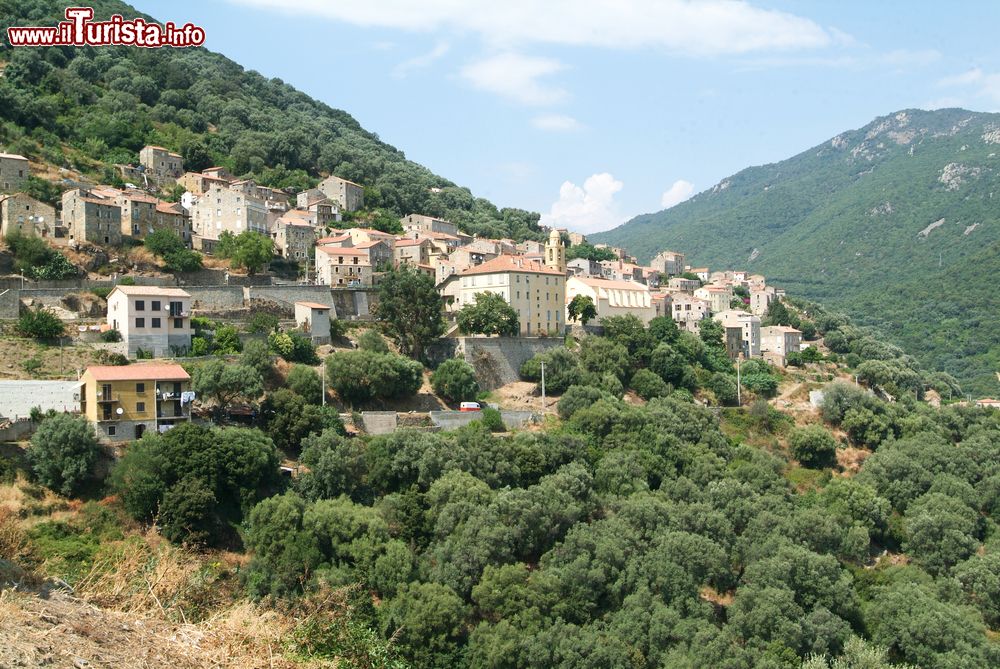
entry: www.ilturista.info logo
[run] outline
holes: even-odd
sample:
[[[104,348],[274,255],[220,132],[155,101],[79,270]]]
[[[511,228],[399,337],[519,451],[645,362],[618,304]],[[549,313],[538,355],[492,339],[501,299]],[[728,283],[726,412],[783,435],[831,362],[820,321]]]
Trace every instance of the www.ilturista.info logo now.
[[[92,21],[94,10],[88,7],[70,7],[65,10],[66,21],[62,21],[53,27],[11,27],[7,29],[9,44],[13,47],[31,46],[35,47],[52,46],[93,46],[116,45],[135,46],[147,48],[201,46],[205,40],[204,28],[188,23],[178,28],[172,21],[162,25],[139,18],[126,20],[120,15],[114,15],[107,21]]]

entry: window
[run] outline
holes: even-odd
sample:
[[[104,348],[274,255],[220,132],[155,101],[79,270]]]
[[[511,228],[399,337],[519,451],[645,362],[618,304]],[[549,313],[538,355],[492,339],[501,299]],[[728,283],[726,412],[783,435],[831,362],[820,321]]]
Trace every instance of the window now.
[[[107,434],[110,436],[115,436],[116,434],[116,427],[115,425],[111,425],[107,427]]]
[[[135,304],[135,307],[136,311],[144,311],[145,309],[145,301],[143,300],[137,300]]]
[[[157,329],[161,327],[161,319],[159,318],[152,318],[151,321],[151,327],[155,329]]]
[[[136,386],[136,393],[140,394],[145,392],[145,387],[144,383],[137,383]]]
[[[161,302],[157,300],[153,300],[155,301],[151,301],[151,310],[154,311],[160,311],[161,309]]]
[[[136,405],[136,412],[140,413],[144,413],[145,411],[145,403],[143,402],[137,402]]]
[[[145,326],[145,319],[143,318],[136,318],[135,320],[135,324],[137,328],[144,328]]]
[[[182,329],[183,327],[183,319],[181,318],[174,318],[173,321],[173,327],[176,329]]]

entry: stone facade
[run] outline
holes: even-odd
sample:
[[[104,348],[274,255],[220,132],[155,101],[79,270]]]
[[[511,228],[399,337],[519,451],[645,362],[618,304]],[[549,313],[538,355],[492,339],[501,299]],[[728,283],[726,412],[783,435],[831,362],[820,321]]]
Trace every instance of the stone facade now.
[[[56,217],[54,208],[23,193],[18,193],[8,196],[0,196],[0,236],[6,236],[15,232],[28,236],[48,238],[54,238],[56,234]]]
[[[146,145],[139,153],[140,164],[145,168],[146,172],[158,178],[176,179],[184,173],[183,164],[183,159],[180,155],[160,146]]]
[[[193,236],[199,240],[217,241],[224,231],[237,235],[247,230],[266,235],[270,234],[268,223],[268,210],[264,200],[224,186],[214,185],[193,204],[191,210],[191,217]]]
[[[338,202],[344,211],[355,211],[364,208],[364,188],[360,185],[345,179],[335,176],[329,176],[318,185],[318,189],[324,193],[327,197]]]
[[[400,219],[400,223],[406,232],[433,232],[451,235],[457,235],[459,231],[457,225],[444,220],[430,216],[418,214],[410,214]]]
[[[30,174],[29,162],[25,157],[15,154],[0,153],[0,192],[13,193],[21,191]]]
[[[69,240],[78,243],[85,242],[116,246],[121,244],[122,236],[121,210],[115,201],[97,197],[87,190],[73,189],[64,192],[62,196],[62,221],[68,232]]]

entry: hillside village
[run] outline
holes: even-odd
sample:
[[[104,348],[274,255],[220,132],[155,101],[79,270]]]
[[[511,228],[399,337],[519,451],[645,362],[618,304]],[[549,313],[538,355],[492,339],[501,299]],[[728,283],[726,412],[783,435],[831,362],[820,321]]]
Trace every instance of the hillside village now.
[[[498,294],[516,312],[518,339],[559,338],[574,330],[593,330],[605,318],[633,316],[645,327],[656,317],[670,317],[681,330],[697,334],[705,318],[722,324],[726,351],[733,360],[760,358],[780,367],[802,347],[802,332],[786,325],[760,326],[771,304],[785,295],[762,276],[736,270],[714,271],[688,264],[683,253],[663,250],[646,266],[638,265],[625,249],[588,244],[584,235],[552,229],[546,241],[481,238],[463,233],[454,223],[414,212],[399,219],[400,233],[344,224],[344,215],[364,208],[364,186],[333,175],[314,187],[297,193],[260,186],[216,166],[197,173],[184,171],[183,157],[160,146],[147,146],[139,152],[139,165],[116,165],[124,186],[75,184],[61,193],[59,209],[21,192],[32,171],[27,159],[0,153],[0,219],[3,238],[39,238],[54,249],[112,256],[143,245],[151,236],[172,234],[194,257],[212,259],[222,240],[256,235],[268,250],[260,263],[263,273],[248,277],[233,266],[205,277],[193,272],[116,274],[109,280],[74,277],[65,283],[67,293],[89,284],[104,289],[106,305],[89,303],[85,314],[68,309],[58,281],[27,282],[22,274],[7,281],[4,317],[15,320],[26,311],[51,308],[78,331],[78,338],[103,341],[102,351],[129,359],[189,357],[206,352],[199,342],[198,317],[237,307],[229,322],[249,319],[264,304],[317,345],[330,344],[331,321],[372,321],[370,301],[386,273],[405,267],[431,278],[440,297],[449,338],[482,333],[460,331],[455,317],[484,293]],[[178,365],[165,364],[108,370],[76,368],[79,382],[35,381],[42,409],[72,407],[90,418],[105,437],[114,441],[140,438],[145,429],[167,430],[202,402],[184,381],[190,378]],[[107,380],[126,380],[158,389],[156,402],[143,409],[156,419],[144,421],[142,411],[118,421],[112,410]],[[9,420],[25,419],[28,407],[8,393],[10,407],[0,405],[0,414]],[[266,271],[271,259],[292,262],[299,274],[285,279]],[[219,301],[215,293],[241,281],[248,286],[245,297]],[[510,363],[515,370],[525,361],[519,358]],[[269,300],[253,298],[255,288]]]

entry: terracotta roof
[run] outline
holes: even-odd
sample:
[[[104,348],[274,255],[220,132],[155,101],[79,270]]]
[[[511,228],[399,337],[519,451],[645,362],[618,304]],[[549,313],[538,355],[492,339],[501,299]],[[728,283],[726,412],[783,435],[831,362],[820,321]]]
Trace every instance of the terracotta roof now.
[[[318,245],[337,243],[349,240],[351,235],[343,234],[343,235],[324,237],[317,240],[316,243]]]
[[[369,254],[366,250],[350,247],[339,247],[317,246],[316,249],[329,255],[361,256],[368,258]]]
[[[648,288],[645,284],[629,281],[620,281],[596,278],[576,277],[572,277],[572,280],[581,282],[591,287],[598,288],[625,290],[635,290],[643,292],[648,292]]]
[[[299,305],[307,307],[311,309],[315,309],[328,310],[332,308],[328,305],[325,305],[320,303],[305,301],[297,301],[295,305]]]
[[[330,176],[326,178],[333,178],[355,186],[361,187],[363,188],[361,185],[354,182],[335,175],[330,175]]]
[[[422,244],[426,240],[416,239],[400,239],[395,242],[395,247],[405,247],[418,246]]]
[[[508,272],[544,274],[559,276],[566,276],[563,272],[548,267],[540,262],[529,260],[520,256],[503,255],[460,272],[463,276],[483,274],[504,273]]]
[[[760,329],[765,330],[777,331],[785,333],[796,333],[801,334],[801,331],[795,328],[788,326],[779,325],[775,326],[765,326]]]
[[[369,249],[374,247],[380,244],[384,244],[383,240],[370,240],[372,241],[362,242],[354,245],[354,248],[363,249]]]
[[[147,364],[134,364],[119,366],[92,366],[87,368],[86,373],[90,374],[96,381],[161,380],[190,380],[190,376],[181,365],[170,363],[149,363]]]
[[[156,286],[117,285],[111,292],[119,291],[126,295],[145,296],[182,297],[190,297],[190,294],[179,288],[167,288]]]
[[[179,203],[171,203],[162,201],[158,201],[156,210],[160,212],[165,213],[181,215],[186,215]]]
[[[391,239],[394,237],[392,234],[370,228],[363,228],[357,227],[355,228],[347,228],[346,231],[355,230],[359,232],[363,232],[371,236],[379,236]]]
[[[460,238],[451,234],[432,231],[426,231],[418,230],[413,232],[420,237],[431,239],[444,240],[451,240],[460,241]]]

